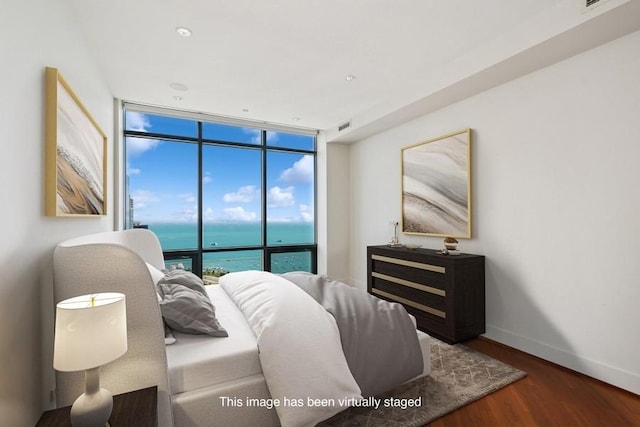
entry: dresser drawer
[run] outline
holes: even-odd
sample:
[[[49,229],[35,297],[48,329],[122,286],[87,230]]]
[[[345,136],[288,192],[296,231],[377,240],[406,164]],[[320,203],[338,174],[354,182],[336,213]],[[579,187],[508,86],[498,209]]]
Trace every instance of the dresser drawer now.
[[[375,272],[373,279],[372,293],[376,295],[408,305],[427,313],[437,316],[443,319],[446,317],[446,304],[444,291],[436,289],[440,294],[425,291],[393,281],[388,281],[384,278],[377,277]]]
[[[371,254],[372,267],[372,271],[386,276],[403,279],[414,283],[431,287],[443,290],[445,289],[445,279],[446,267],[435,264],[408,260],[404,260],[382,255]]]

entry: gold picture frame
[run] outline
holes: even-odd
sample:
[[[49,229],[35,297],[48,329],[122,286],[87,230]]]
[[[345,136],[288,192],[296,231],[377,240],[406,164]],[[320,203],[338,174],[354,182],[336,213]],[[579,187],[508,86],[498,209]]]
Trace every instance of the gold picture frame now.
[[[104,216],[107,210],[107,139],[106,135],[56,68],[46,67],[45,76],[46,95],[45,100],[45,215],[61,217]]]
[[[408,234],[463,238],[471,238],[471,129],[465,129],[410,146],[402,149],[402,232]]]

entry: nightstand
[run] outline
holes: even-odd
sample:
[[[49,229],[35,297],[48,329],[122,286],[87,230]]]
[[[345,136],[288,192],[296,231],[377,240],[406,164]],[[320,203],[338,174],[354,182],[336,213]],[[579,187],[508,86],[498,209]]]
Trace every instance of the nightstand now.
[[[138,390],[113,396],[113,409],[109,422],[111,427],[157,427],[157,387],[154,386]],[[60,408],[44,412],[35,427],[70,427],[69,413],[71,406]]]

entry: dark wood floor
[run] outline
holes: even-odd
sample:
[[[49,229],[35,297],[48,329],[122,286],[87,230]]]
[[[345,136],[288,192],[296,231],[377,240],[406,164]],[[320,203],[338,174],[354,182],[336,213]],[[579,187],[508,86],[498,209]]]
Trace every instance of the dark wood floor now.
[[[527,377],[430,423],[430,427],[492,426],[497,427],[556,426],[560,427],[579,426],[615,427],[640,426],[640,396],[619,389],[596,380],[495,342],[479,337],[463,344],[528,373]]]

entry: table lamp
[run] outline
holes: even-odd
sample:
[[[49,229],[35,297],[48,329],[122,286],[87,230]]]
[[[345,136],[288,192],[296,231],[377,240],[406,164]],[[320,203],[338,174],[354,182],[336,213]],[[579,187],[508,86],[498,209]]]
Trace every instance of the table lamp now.
[[[107,425],[113,406],[112,392],[100,387],[99,371],[100,367],[122,356],[127,350],[127,333],[125,295],[121,293],[100,293],[69,298],[58,303],[56,307],[54,354],[53,366],[56,370],[66,372],[85,370],[85,390],[71,406],[71,426],[76,427],[102,427]]]

